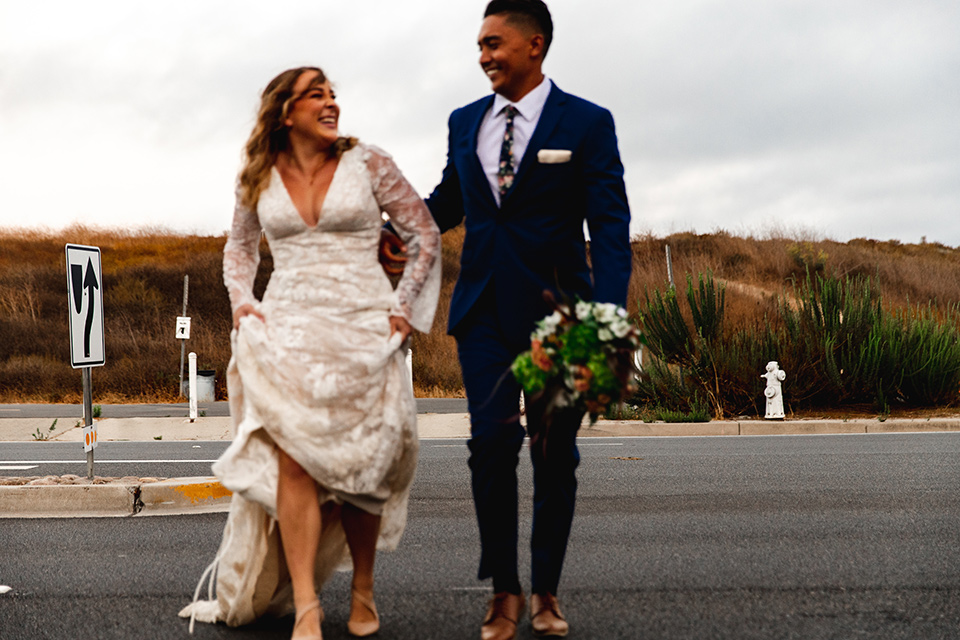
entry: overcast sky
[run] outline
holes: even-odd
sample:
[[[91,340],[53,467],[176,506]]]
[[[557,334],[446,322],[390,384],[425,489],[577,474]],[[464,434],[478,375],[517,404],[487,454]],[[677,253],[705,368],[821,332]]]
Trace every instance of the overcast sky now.
[[[717,231],[764,236],[772,232],[845,240],[856,237],[960,245],[960,1],[949,0],[551,0],[556,34],[544,70],[560,87],[609,108],[615,116],[635,232]],[[282,69],[305,64],[321,65],[337,85],[342,131],[388,150],[417,190],[426,196],[439,179],[446,153],[446,120],[451,110],[490,92],[478,65],[476,39],[485,2],[464,0],[165,0],[0,0],[0,227],[62,227],[76,221],[106,227],[163,226],[176,231],[219,234],[230,227],[235,176],[263,86]]]

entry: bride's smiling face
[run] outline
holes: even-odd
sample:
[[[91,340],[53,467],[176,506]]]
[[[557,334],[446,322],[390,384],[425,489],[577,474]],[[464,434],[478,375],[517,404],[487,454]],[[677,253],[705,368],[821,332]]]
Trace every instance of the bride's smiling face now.
[[[319,74],[315,71],[306,71],[301,74],[293,88],[294,97],[284,122],[291,136],[314,140],[325,145],[331,145],[339,138],[338,125],[340,109],[329,81],[317,82]]]

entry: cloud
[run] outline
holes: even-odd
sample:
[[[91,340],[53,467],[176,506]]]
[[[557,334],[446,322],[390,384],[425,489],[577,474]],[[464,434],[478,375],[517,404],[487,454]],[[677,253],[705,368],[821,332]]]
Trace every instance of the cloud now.
[[[552,0],[557,36],[545,69],[560,87],[609,107],[615,117],[637,231],[787,228],[808,225],[838,239],[865,236],[916,241],[920,236],[960,246],[960,122],[956,75],[960,68],[960,5],[950,0],[858,0],[708,1]],[[484,4],[430,0],[407,4],[378,0],[259,3],[215,1],[150,4],[106,0],[72,3],[40,1],[4,5],[0,31],[0,167],[7,205],[0,213],[0,226],[44,224],[57,227],[77,219],[107,225],[164,224],[186,231],[218,233],[229,227],[234,179],[262,86],[278,72],[295,65],[320,64],[337,83],[344,130],[389,150],[419,192],[430,192],[444,164],[448,112],[490,90],[477,65],[476,37]]]
[[[761,228],[775,218],[812,224],[841,239],[871,234],[914,240],[925,234],[958,244],[960,232],[953,220],[960,194],[955,176],[960,175],[960,130],[955,76],[960,55],[954,34],[959,18],[951,3],[734,3],[685,3],[691,11],[656,15],[637,36],[637,81],[629,86],[632,111],[624,101],[614,113],[637,113],[642,117],[618,120],[634,209],[651,228]]]

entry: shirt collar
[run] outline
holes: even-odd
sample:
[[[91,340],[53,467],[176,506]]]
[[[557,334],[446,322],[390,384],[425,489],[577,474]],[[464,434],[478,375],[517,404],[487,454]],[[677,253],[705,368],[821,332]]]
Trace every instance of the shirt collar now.
[[[518,110],[518,115],[526,120],[531,121],[536,120],[544,107],[551,89],[552,83],[548,77],[544,76],[540,84],[515,103],[511,101],[499,94],[495,94],[492,110],[492,114],[495,116],[499,115],[507,105],[513,105]]]

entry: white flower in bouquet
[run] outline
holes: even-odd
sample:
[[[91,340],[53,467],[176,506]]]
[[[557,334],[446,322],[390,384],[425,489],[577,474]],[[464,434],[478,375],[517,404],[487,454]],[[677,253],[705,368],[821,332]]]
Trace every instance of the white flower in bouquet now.
[[[619,307],[617,305],[610,303],[597,303],[594,308],[593,313],[594,317],[601,323],[609,324],[617,320],[619,315],[618,312]],[[624,314],[626,313],[624,309]]]
[[[593,306],[590,302],[579,301],[576,303],[575,310],[576,316],[579,320],[583,321],[589,318],[592,314],[593,310]]]
[[[538,322],[537,328],[532,336],[533,338],[541,341],[550,336],[556,333],[557,329],[563,320],[562,314],[558,311],[554,311],[552,314],[544,318]]]
[[[624,318],[617,317],[610,325],[610,331],[618,338],[624,338],[632,331],[632,326],[630,322]]]

